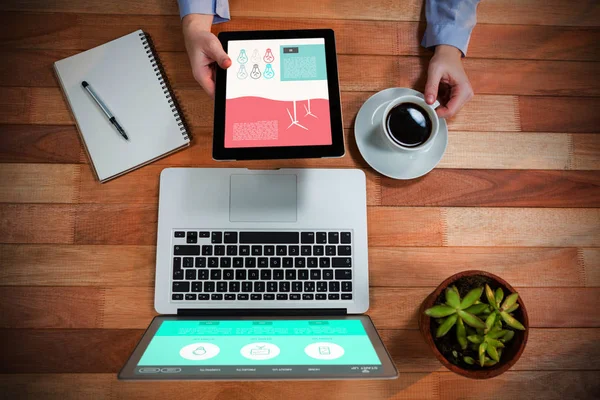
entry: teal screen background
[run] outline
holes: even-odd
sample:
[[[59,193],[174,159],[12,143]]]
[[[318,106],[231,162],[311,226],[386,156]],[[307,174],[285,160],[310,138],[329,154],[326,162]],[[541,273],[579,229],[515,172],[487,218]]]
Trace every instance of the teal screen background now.
[[[325,44],[309,44],[307,45],[281,45],[280,48],[281,81],[300,81],[327,80]],[[298,53],[284,53],[285,47],[293,47],[298,49]]]
[[[231,321],[197,321],[163,321],[137,365],[144,366],[261,365],[381,365],[379,358],[360,320],[265,320],[255,321],[251,320]],[[179,352],[183,347],[197,342],[212,343],[220,348],[219,354],[207,360],[189,360],[180,356]],[[278,356],[265,360],[251,360],[243,356],[239,351],[245,346],[255,342],[264,342],[274,344],[281,350]],[[309,357],[304,351],[305,347],[316,342],[327,342],[337,344],[345,350],[341,357],[331,360],[322,360]]]

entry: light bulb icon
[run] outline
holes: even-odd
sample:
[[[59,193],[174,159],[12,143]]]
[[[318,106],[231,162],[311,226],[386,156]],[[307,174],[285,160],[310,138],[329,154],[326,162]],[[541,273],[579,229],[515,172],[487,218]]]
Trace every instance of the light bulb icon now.
[[[261,77],[261,73],[259,69],[258,64],[254,64],[251,72],[250,73],[251,78],[255,79],[259,79]]]
[[[240,53],[237,59],[238,63],[243,64],[247,63],[248,59],[247,54],[246,56],[246,51],[243,49],[241,49]]]
[[[201,356],[206,354],[206,349],[202,346],[200,346],[197,348],[192,352],[194,355]]]
[[[274,73],[275,74],[271,64],[266,64],[266,67],[264,72],[263,75],[265,79],[271,79],[274,77]]]
[[[238,79],[242,79],[242,80],[247,78],[248,74],[245,68],[245,65],[241,63],[240,68],[237,74]]]
[[[265,62],[266,63],[273,63],[274,59],[275,59],[273,54],[270,48],[267,48],[265,55],[263,59]]]
[[[260,54],[258,49],[254,49],[254,50],[251,57],[251,61],[256,64],[260,62],[261,60]]]

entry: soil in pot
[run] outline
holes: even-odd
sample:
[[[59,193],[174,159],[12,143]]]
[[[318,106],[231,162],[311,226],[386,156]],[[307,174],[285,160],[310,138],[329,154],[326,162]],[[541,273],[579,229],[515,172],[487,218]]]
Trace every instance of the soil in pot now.
[[[467,349],[462,350],[456,339],[456,328],[452,328],[446,335],[440,338],[436,338],[436,331],[439,325],[434,318],[430,326],[431,335],[437,348],[440,352],[447,360],[461,368],[468,370],[485,370],[489,367],[480,367],[478,363],[470,365],[463,361],[464,356],[469,356],[475,360],[479,359],[478,352],[470,347],[470,341]],[[501,285],[493,279],[485,276],[478,275],[474,276],[466,276],[459,279],[452,284],[458,289],[461,299],[471,290],[479,287],[483,287],[487,284],[491,287],[494,292],[499,286],[504,290],[505,297],[510,294],[505,287]],[[503,359],[508,359],[510,355],[514,350],[515,342],[514,339],[507,343],[500,361],[501,363]],[[440,295],[436,300],[434,305],[445,304],[445,290]],[[484,292],[479,301],[487,303]],[[516,331],[512,328],[504,324],[502,329]],[[520,313],[515,313],[516,318],[522,321]]]

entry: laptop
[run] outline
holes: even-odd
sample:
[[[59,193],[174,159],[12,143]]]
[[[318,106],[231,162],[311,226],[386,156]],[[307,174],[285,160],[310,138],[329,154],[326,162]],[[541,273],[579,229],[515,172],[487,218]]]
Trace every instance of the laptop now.
[[[120,373],[119,379],[157,380],[342,379],[375,379],[396,378],[397,371],[370,318],[361,314],[367,311],[369,304],[366,198],[366,178],[362,171],[354,169],[280,169],[276,170],[169,168],[161,173],[160,184],[155,292],[155,310],[162,315],[155,318]]]

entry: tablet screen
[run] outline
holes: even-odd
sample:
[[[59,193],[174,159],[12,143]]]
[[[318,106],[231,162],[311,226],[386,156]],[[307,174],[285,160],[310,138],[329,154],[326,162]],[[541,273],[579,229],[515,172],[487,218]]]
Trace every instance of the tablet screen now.
[[[345,319],[227,319],[223,320],[177,319],[160,321],[154,333],[148,338],[144,337],[147,343],[138,353],[139,357],[132,356],[133,379],[257,379],[289,379],[300,378],[323,379],[327,377],[365,377],[368,373],[371,378],[384,375],[383,361],[389,364],[389,359],[376,333],[369,335],[361,317]]]
[[[228,41],[228,53],[233,62],[227,73],[224,148],[242,148],[304,146],[326,146],[332,144],[325,44],[325,38],[305,38],[299,39],[234,40]]]

